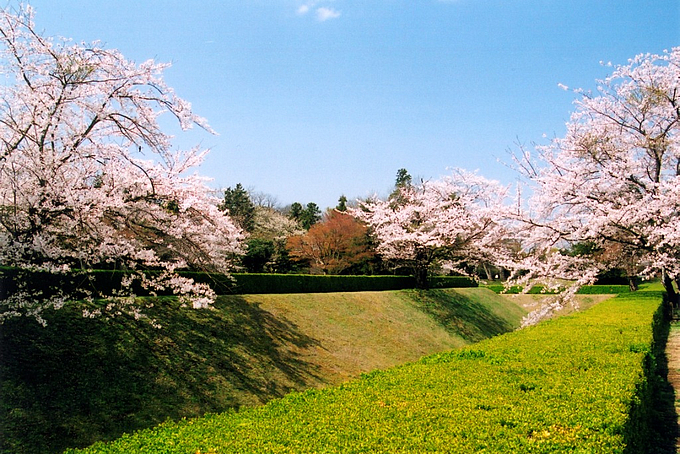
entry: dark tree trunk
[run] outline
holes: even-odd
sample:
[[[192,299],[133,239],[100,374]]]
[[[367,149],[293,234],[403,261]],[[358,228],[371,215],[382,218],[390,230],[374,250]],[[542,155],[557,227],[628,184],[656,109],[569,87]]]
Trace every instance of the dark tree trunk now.
[[[501,267],[500,269],[499,267],[499,274],[500,280],[505,281],[507,278],[506,273],[506,269]]]
[[[664,271],[662,274],[662,280],[664,288],[667,294],[669,300],[673,308],[678,308],[678,295],[673,285],[673,282],[669,276]]]
[[[428,272],[428,267],[418,267],[414,269],[414,273],[416,288],[421,289],[429,289]]]
[[[488,281],[492,281],[493,279],[493,277],[489,268],[487,264],[485,262],[482,266],[483,270],[485,273]]]
[[[638,290],[638,286],[637,281],[635,276],[628,276],[628,278],[629,288],[631,292],[634,292]]]

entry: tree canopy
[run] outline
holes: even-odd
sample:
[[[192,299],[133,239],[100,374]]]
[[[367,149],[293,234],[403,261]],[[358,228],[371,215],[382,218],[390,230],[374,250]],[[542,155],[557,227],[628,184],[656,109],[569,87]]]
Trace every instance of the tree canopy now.
[[[210,303],[212,292],[208,287],[180,277],[174,272],[185,266],[227,273],[231,257],[240,250],[240,230],[220,212],[204,178],[189,172],[202,161],[206,152],[196,148],[185,151],[172,149],[171,136],[162,131],[157,118],[163,113],[173,116],[184,130],[196,125],[212,132],[206,121],[192,112],[190,104],[177,96],[161,77],[167,65],[148,61],[138,64],[125,59],[118,51],[101,48],[98,43],[76,44],[69,40],[44,37],[35,30],[32,9],[27,6],[16,11],[0,10],[0,68],[7,82],[0,87],[0,263],[14,267],[61,272],[99,267],[133,270],[148,269],[163,270],[152,277],[140,274],[125,283],[118,296],[131,296],[131,281],[136,280],[151,291],[165,286],[199,306]],[[1,302],[2,317],[24,314],[37,314],[46,306],[61,306],[66,295],[39,296],[25,288]],[[91,287],[86,297],[101,296]],[[120,304],[133,302],[119,298]]]
[[[222,210],[242,229],[247,232],[251,232],[255,226],[255,205],[251,199],[249,192],[239,183],[234,188],[228,187],[224,192],[224,197],[222,202],[219,207]]]
[[[444,267],[452,271],[467,273],[466,266],[481,261],[496,261],[501,259],[505,232],[501,220],[505,209],[503,203],[506,190],[496,183],[475,174],[458,169],[449,176],[436,181],[426,181],[417,185],[405,184],[397,187],[398,193],[385,200],[374,199],[363,203],[358,208],[350,209],[350,213],[367,224],[376,238],[378,255],[413,270],[419,287],[427,287],[427,275],[433,266]]]
[[[305,234],[293,236],[288,239],[287,246],[293,259],[309,261],[311,272],[326,274],[341,274],[346,270],[357,264],[370,260],[375,254],[371,249],[367,229],[365,225],[347,213],[335,210],[329,210],[325,215],[322,221],[314,224]]]
[[[308,230],[315,224],[321,220],[322,216],[321,210],[317,204],[313,202],[309,202],[304,208],[300,202],[295,202],[290,206],[289,217],[299,223],[304,230]]]
[[[673,295],[672,279],[680,281],[680,128],[680,47],[660,55],[646,54],[638,55],[625,65],[615,67],[609,77],[599,82],[595,94],[576,90],[579,95],[565,135],[538,149],[538,157],[525,156],[519,161],[525,174],[535,184],[528,211],[523,218],[523,240],[535,253],[523,263],[523,268],[531,271],[530,275],[550,275],[575,279],[582,283],[592,281],[600,271],[624,264],[631,266],[631,272],[647,276],[664,275],[667,290]],[[601,254],[584,253],[570,254],[557,252],[575,243],[584,243]]]

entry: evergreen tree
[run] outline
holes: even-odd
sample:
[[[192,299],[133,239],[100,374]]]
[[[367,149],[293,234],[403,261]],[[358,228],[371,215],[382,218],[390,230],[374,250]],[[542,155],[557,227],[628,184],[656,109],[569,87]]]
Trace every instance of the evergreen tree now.
[[[309,230],[312,226],[321,220],[322,214],[320,209],[316,203],[312,202],[307,204],[305,209],[302,213],[300,222],[302,226],[305,230]]]
[[[289,213],[288,217],[293,220],[297,222],[301,222],[301,219],[303,211],[303,206],[298,202],[294,202],[290,207]]]
[[[336,206],[336,210],[342,212],[346,212],[347,210],[347,200],[346,196],[342,195],[341,196],[338,201],[338,205]]]
[[[295,202],[290,207],[288,218],[297,221],[304,230],[308,230],[316,223],[321,220],[322,214],[320,209],[316,203],[312,202],[308,203],[304,208],[299,202]]]
[[[405,168],[402,168],[397,171],[397,175],[395,184],[395,188],[401,188],[411,186],[412,182],[412,177]]]
[[[397,172],[394,189],[389,198],[395,206],[405,203],[406,201],[404,194],[405,191],[412,187],[412,177],[405,168],[400,168]]]
[[[246,232],[252,232],[254,225],[254,221],[255,207],[250,198],[248,191],[241,186],[240,182],[232,190],[231,186],[224,191],[224,199],[219,208],[231,217],[233,221]]]

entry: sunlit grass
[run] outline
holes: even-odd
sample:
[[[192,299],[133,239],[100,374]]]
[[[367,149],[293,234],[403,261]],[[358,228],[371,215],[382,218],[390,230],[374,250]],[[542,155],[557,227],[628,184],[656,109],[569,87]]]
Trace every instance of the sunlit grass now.
[[[151,430],[125,437],[111,444],[98,444],[82,453],[248,453],[252,452],[303,453],[321,452],[356,453],[491,452],[496,453],[557,452],[622,453],[627,449],[639,449],[650,429],[644,417],[649,405],[646,382],[653,359],[649,355],[653,347],[653,321],[661,303],[661,294],[645,293],[607,300],[586,311],[482,342],[466,348],[424,358],[417,362],[364,375],[361,379],[335,387],[290,395],[258,409],[166,424]]]

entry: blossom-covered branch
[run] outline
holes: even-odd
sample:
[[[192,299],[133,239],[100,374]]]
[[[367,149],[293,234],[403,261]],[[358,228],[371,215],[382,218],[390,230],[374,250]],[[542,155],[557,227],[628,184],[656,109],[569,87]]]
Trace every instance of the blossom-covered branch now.
[[[0,88],[0,263],[14,267],[55,271],[86,270],[98,267],[134,270],[151,269],[167,270],[150,282],[148,277],[138,277],[150,290],[163,285],[202,304],[213,296],[209,288],[179,279],[175,271],[186,266],[227,273],[231,257],[240,251],[240,230],[220,211],[203,178],[190,171],[203,160],[205,152],[197,148],[186,151],[173,150],[171,136],[163,132],[157,120],[164,111],[175,117],[184,130],[196,125],[212,132],[206,121],[192,112],[190,104],[178,97],[160,76],[167,66],[149,60],[139,65],[125,59],[118,51],[100,48],[98,44],[76,44],[68,40],[43,37],[34,30],[32,8],[26,7],[16,12],[0,10],[0,69],[9,82]],[[2,317],[24,313],[36,314],[46,306],[62,304],[63,298],[34,297],[31,302],[9,299],[2,303]],[[90,297],[104,296],[90,288]]]
[[[551,274],[585,283],[592,282],[599,272],[613,268],[625,268],[630,276],[665,276],[666,289],[671,296],[676,295],[670,280],[680,280],[680,86],[680,47],[660,55],[646,54],[638,55],[627,64],[615,68],[610,76],[600,82],[595,94],[580,91],[564,137],[556,139],[546,146],[538,147],[538,157],[523,169],[537,169],[526,176],[534,183],[534,193],[523,219],[523,241],[535,253],[523,263],[523,268],[531,272],[528,276]]]

